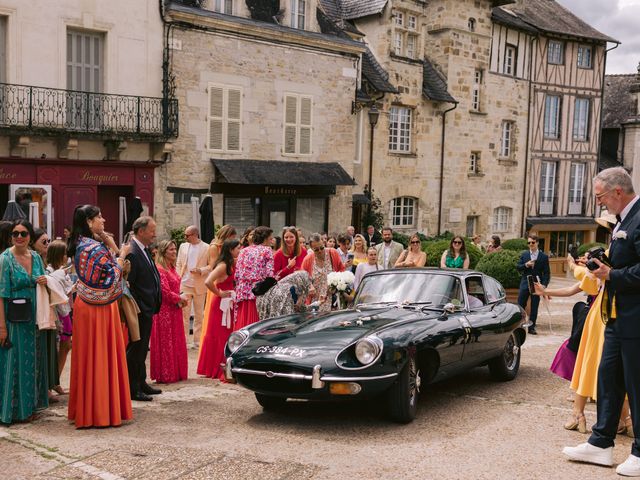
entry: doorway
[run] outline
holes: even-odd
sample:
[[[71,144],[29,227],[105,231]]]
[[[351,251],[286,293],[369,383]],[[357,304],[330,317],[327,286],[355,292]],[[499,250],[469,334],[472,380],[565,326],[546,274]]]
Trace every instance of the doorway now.
[[[126,232],[122,231],[124,228],[124,223],[121,224],[119,201],[119,197],[125,197],[129,203],[133,198],[133,187],[129,186],[98,186],[97,203],[105,220],[105,231],[113,234],[117,242]]]
[[[278,235],[282,231],[284,227],[290,225],[291,221],[291,217],[290,213],[291,209],[291,199],[284,197],[263,197],[262,200],[263,204],[262,213],[263,224],[268,226],[275,232],[274,235]]]

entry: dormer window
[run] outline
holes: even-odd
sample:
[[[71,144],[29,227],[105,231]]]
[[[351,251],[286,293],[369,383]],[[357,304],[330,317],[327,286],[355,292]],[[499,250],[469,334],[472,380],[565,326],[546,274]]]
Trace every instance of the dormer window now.
[[[214,0],[213,5],[213,10],[216,12],[231,15],[233,12],[233,0]]]
[[[306,9],[306,0],[291,0],[291,27],[304,30],[305,29]]]
[[[394,29],[392,35],[392,54],[398,57],[402,57],[412,59],[416,59],[420,58],[420,38],[418,26],[418,17],[409,12],[394,10],[392,14]]]

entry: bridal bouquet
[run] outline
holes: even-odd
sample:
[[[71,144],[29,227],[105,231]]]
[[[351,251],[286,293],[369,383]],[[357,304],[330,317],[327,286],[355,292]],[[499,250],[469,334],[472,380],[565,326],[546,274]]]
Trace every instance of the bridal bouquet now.
[[[327,280],[328,286],[333,295],[334,299],[333,305],[335,305],[337,309],[343,308],[343,295],[349,295],[353,290],[353,286],[355,278],[352,272],[348,271],[342,272],[332,272],[327,275]]]

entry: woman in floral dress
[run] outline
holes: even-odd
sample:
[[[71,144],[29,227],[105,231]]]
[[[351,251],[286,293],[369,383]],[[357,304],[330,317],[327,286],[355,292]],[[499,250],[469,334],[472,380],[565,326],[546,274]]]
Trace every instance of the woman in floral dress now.
[[[266,226],[256,227],[253,233],[253,244],[243,249],[238,256],[235,277],[236,282],[235,291],[236,296],[235,313],[235,330],[242,328],[259,320],[255,297],[252,290],[256,283],[274,275],[274,253],[270,246],[272,234],[272,230]]]
[[[331,295],[329,295],[327,277],[330,272],[340,272],[344,271],[344,266],[337,251],[332,248],[328,248],[324,247],[321,236],[315,233],[310,236],[310,245],[313,255],[307,255],[302,264],[302,269],[307,271],[310,276],[315,293],[309,297],[308,302],[319,301],[320,303],[319,312],[327,312],[331,310]]]

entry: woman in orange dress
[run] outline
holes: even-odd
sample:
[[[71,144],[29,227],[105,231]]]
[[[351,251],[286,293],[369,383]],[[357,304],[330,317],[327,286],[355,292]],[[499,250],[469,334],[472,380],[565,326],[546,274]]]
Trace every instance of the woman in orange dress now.
[[[104,220],[98,207],[90,205],[76,207],[68,252],[69,257],[74,259],[75,270],[78,276],[76,300],[74,304],[74,349],[71,361],[71,375],[68,411],[68,418],[75,421],[76,428],[91,427],[119,426],[123,421],[133,418],[127,365],[119,312],[116,300],[122,295],[123,287],[121,265],[116,262],[108,250],[119,251],[112,238],[104,232]],[[127,257],[129,247],[125,246],[120,252],[121,258]]]
[[[208,264],[211,272],[221,252],[222,247],[225,241],[228,240],[235,239],[237,235],[236,229],[231,225],[223,225],[216,233],[216,235],[209,247],[209,262]],[[207,294],[205,302],[201,337],[200,338],[200,346],[205,339],[210,308],[210,304],[212,300],[212,294],[211,290],[207,290]]]
[[[235,262],[241,250],[240,241],[236,239],[232,239],[225,242],[213,270],[206,280],[206,285],[213,295],[208,314],[211,321],[201,347],[198,364],[197,374],[225,381],[224,370],[225,358],[224,349],[229,336],[233,330],[233,306],[230,302],[223,313],[221,303],[224,298],[234,298],[234,282]]]

